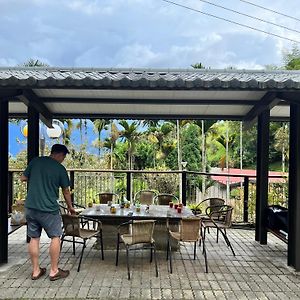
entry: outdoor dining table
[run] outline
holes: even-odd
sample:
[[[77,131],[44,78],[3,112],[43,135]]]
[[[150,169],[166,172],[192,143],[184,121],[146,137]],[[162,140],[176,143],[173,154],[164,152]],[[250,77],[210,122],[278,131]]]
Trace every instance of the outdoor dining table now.
[[[107,220],[120,220],[124,221],[145,219],[162,220],[166,221],[168,218],[170,222],[174,221],[178,221],[185,217],[192,217],[193,215],[192,211],[187,207],[183,207],[182,212],[178,214],[177,210],[166,205],[150,205],[147,211],[147,205],[141,205],[139,213],[137,212],[136,207],[132,206],[129,208],[120,208],[119,205],[115,205],[116,209],[115,213],[110,212],[110,207],[106,204],[97,204],[90,208],[85,209],[79,214],[90,218],[99,219],[102,221]]]
[[[167,235],[168,234],[166,225],[167,219],[174,231],[174,226],[176,227],[181,219],[187,217],[192,217],[193,215],[192,211],[187,207],[183,207],[182,212],[178,214],[177,210],[166,205],[150,205],[148,210],[146,205],[142,205],[139,213],[134,205],[129,208],[120,208],[119,205],[114,205],[116,208],[116,212],[112,213],[109,206],[106,204],[97,204],[90,208],[87,208],[79,214],[93,219],[100,220],[103,224],[103,228],[104,248],[115,248],[117,229],[117,225],[132,220],[145,220],[149,219],[157,221],[154,232],[154,237],[158,249],[166,249]]]

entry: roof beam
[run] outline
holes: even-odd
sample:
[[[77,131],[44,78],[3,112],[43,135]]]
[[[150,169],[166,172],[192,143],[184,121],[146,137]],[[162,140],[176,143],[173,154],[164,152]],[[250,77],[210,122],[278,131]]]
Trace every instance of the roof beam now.
[[[257,102],[254,106],[246,115],[243,119],[244,123],[244,130],[247,130],[253,126],[256,121],[258,116],[263,112],[266,110],[271,110],[271,109],[282,101],[281,99],[277,98],[277,93],[273,92],[267,92],[262,98],[261,100]]]
[[[41,121],[48,127],[53,129],[52,123],[53,115],[46,106],[43,102],[41,98],[40,98],[31,90],[23,90],[23,91],[22,95],[18,96],[17,98],[21,100],[27,107],[30,106],[34,107],[38,112],[39,112]]]
[[[0,89],[0,98],[5,100],[10,100],[10,98],[15,97],[21,95],[22,95],[22,90],[18,89]]]
[[[43,103],[86,103],[121,104],[157,104],[164,105],[162,104],[170,105],[168,104],[195,105],[255,105],[257,102],[257,100],[243,100],[239,99],[235,100],[231,99],[222,99],[218,100],[214,99],[146,99],[114,98],[75,98],[53,97],[39,97]]]
[[[277,97],[283,100],[297,104],[300,104],[300,93],[298,92],[279,92],[278,94],[277,92]]]

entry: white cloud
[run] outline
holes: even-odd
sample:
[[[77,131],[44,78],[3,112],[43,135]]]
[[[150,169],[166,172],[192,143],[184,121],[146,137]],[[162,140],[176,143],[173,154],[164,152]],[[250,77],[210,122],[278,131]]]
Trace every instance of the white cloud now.
[[[87,15],[91,15],[100,14],[98,13],[110,15],[113,13],[113,7],[109,5],[105,5],[105,6],[102,5],[103,1],[91,0],[73,0],[71,1],[67,1],[67,7],[68,7],[73,10],[76,11],[87,14]]]
[[[168,4],[162,1],[144,0],[36,0],[20,1],[14,0],[8,1],[0,0],[0,42],[1,56],[0,65],[21,63],[32,57],[42,58],[51,65],[99,67],[181,67],[185,68],[196,62],[201,62],[206,66],[214,68],[233,66],[256,68],[268,64],[282,64],[282,49],[291,48],[292,44],[286,41],[205,16],[201,14]],[[201,10],[282,35],[299,39],[297,34],[289,33],[282,29],[227,12],[202,3],[196,0],[177,0],[185,4]],[[215,0],[218,4],[226,6],[293,28],[298,28],[297,22],[276,15],[245,4],[236,0],[229,0],[225,3],[221,0]],[[290,0],[288,6],[279,0],[262,0],[259,4],[291,15],[300,17],[298,9],[298,1]]]

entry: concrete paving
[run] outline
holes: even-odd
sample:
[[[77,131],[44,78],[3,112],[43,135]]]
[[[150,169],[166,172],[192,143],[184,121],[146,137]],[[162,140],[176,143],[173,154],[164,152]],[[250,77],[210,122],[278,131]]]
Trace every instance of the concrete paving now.
[[[100,260],[100,251],[93,249],[93,241],[89,242],[82,262],[81,271],[77,272],[81,245],[77,245],[75,257],[72,253],[72,243],[65,243],[61,254],[60,267],[71,270],[70,276],[66,279],[53,282],[49,281],[49,256],[48,252],[49,240],[44,233],[41,239],[41,256],[40,265],[47,268],[47,275],[36,281],[30,280],[31,266],[27,253],[27,246],[25,240],[25,226],[9,236],[9,264],[0,266],[0,299],[49,299],[53,298],[68,299],[190,299],[300,299],[300,277],[291,269],[286,266],[287,246],[272,235],[268,235],[269,241],[268,245],[261,245],[254,241],[254,230],[233,229],[229,230],[228,234],[236,253],[235,257],[222,239],[217,244],[215,240],[217,234],[212,230],[207,236],[207,246],[209,273],[205,274],[204,261],[200,248],[198,248],[198,257],[194,262],[192,245],[185,244],[181,246],[180,252],[176,252],[173,257],[173,274],[169,274],[165,251],[158,251],[159,278],[155,277],[154,263],[150,264],[149,259],[149,251],[131,251],[131,280],[127,280],[127,274],[124,251],[120,252],[119,266],[115,267],[115,251],[105,250],[105,261]]]

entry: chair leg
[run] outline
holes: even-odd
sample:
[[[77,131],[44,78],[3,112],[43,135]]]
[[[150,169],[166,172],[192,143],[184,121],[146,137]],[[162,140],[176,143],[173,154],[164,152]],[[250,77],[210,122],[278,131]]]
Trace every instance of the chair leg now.
[[[104,260],[104,254],[103,241],[103,237],[102,228],[100,231],[100,237],[101,251],[102,260]]]
[[[234,256],[236,256],[232,246],[227,236],[226,230],[225,228],[224,232],[220,229],[221,232],[227,245],[231,250]]]
[[[64,240],[65,235],[63,234],[61,238],[60,245],[60,252],[61,252]]]
[[[172,269],[172,254],[171,243],[169,243],[169,251],[170,265],[170,271],[171,275],[173,270]]]
[[[117,240],[117,244],[116,259],[116,266],[118,266],[119,253],[120,239],[120,235],[118,232]]]
[[[73,255],[75,255],[75,237],[73,237]]]
[[[204,255],[204,248],[205,250],[204,243],[204,242],[206,234],[206,227],[204,227],[203,240],[203,247],[202,252]]]
[[[203,252],[205,261],[205,265],[206,273],[208,273],[208,272],[207,257],[205,245],[205,241],[203,239],[203,250],[204,248]]]
[[[156,273],[156,277],[158,277],[158,269],[157,262],[156,251],[156,247],[155,243],[153,243],[154,257],[155,265]]]
[[[167,245],[167,249],[166,253],[167,251],[166,260],[168,260],[169,256],[169,245],[170,243],[169,238],[168,236]]]
[[[196,253],[197,243],[195,240],[194,245],[194,261],[196,258]]]
[[[84,240],[82,249],[81,253],[78,267],[77,272],[81,271],[80,270],[80,268],[84,252],[84,250],[86,246],[86,240]]]
[[[126,256],[127,268],[128,276],[128,280],[130,280],[130,275],[129,260],[129,248],[126,244]]]
[[[219,237],[219,229],[217,227],[217,238],[216,242],[218,243]]]
[[[230,248],[234,256],[235,256],[235,253],[231,244],[226,234],[225,234],[224,238],[225,237],[227,241],[227,244]]]
[[[153,250],[154,249],[150,248],[150,263],[152,263],[153,257]]]

